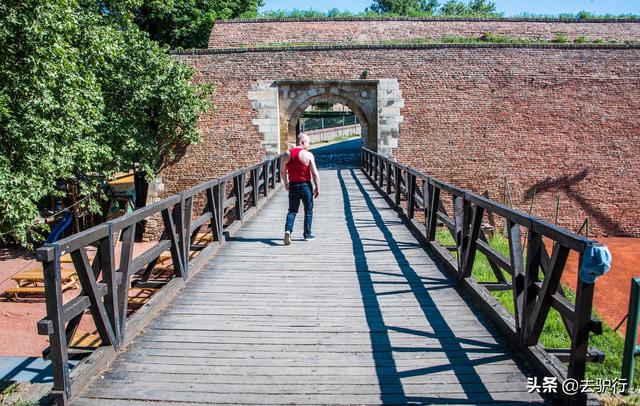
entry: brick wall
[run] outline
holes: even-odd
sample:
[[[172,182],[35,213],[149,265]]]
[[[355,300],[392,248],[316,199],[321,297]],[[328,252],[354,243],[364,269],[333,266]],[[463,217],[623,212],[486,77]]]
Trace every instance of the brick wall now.
[[[357,18],[344,20],[335,19],[331,20],[324,19],[265,21],[256,20],[238,21],[220,21],[215,23],[209,39],[209,48],[223,48],[266,45],[279,43],[348,44],[378,44],[384,41],[407,41],[420,38],[438,40],[448,36],[478,38],[485,32],[517,38],[533,40],[537,39],[552,40],[559,35],[565,35],[570,42],[579,37],[584,37],[590,41],[600,39],[606,41],[640,41],[640,21],[591,21],[529,20],[409,19],[380,20]]]
[[[172,193],[205,179],[257,161],[261,158],[259,133],[250,121],[256,117],[247,95],[250,85],[258,79],[357,79],[366,67],[370,79],[397,78],[405,101],[398,148],[395,153],[398,160],[441,179],[501,201],[505,177],[512,188],[513,205],[527,211],[531,201],[526,192],[537,186],[533,214],[553,221],[556,196],[560,196],[559,224],[575,231],[586,217],[590,218],[592,230],[597,235],[640,235],[640,190],[638,186],[640,142],[640,48],[606,48],[433,46],[416,48],[286,49],[264,51],[183,53],[175,56],[198,70],[198,80],[213,82],[217,88],[214,98],[216,106],[200,123],[205,141],[191,148],[181,162],[163,173],[167,193]]]

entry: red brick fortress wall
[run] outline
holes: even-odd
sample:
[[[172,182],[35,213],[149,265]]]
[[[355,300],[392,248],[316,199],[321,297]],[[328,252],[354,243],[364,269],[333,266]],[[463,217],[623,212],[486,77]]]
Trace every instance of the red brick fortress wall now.
[[[640,21],[608,20],[556,20],[496,19],[453,19],[419,18],[378,19],[366,18],[346,18],[342,19],[259,20],[243,20],[219,21],[214,24],[209,41],[209,48],[253,47],[280,44],[305,44],[309,45],[336,44],[383,44],[387,42],[406,42],[417,39],[437,41],[449,36],[472,38],[477,38],[485,33],[529,40],[553,40],[559,36],[564,36],[571,42],[582,36],[588,41],[602,40],[606,42],[613,41],[619,42],[640,40]]]
[[[215,103],[217,108],[201,121],[205,143],[194,146],[179,164],[165,171],[166,193],[171,193],[237,166],[257,162],[261,157],[259,136],[256,127],[250,123],[256,116],[247,95],[252,83],[260,79],[323,80],[357,79],[366,68],[370,79],[393,78],[398,80],[405,102],[396,159],[441,179],[501,201],[506,177],[510,186],[513,206],[528,211],[534,186],[537,192],[532,214],[553,221],[557,195],[560,196],[559,224],[576,232],[585,218],[590,217],[592,232],[598,235],[640,235],[640,188],[637,183],[640,176],[640,51],[640,47],[485,46],[434,45],[413,47],[396,47],[288,48],[262,50],[181,52],[175,56],[196,68],[199,80],[216,84]]]

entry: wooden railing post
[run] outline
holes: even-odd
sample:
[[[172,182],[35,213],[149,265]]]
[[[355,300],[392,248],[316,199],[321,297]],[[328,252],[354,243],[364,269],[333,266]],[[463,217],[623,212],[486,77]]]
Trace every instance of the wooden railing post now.
[[[416,178],[414,174],[407,172],[407,183],[406,188],[407,186],[407,215],[409,219],[413,219],[415,212],[415,202],[416,182]]]
[[[279,168],[277,165],[278,161],[275,159],[271,161],[271,173],[270,180],[269,184],[271,189],[275,189],[275,185],[277,177],[277,173],[279,172]]]
[[[270,166],[269,162],[265,162],[263,165],[262,174],[263,186],[262,184],[263,190],[263,194],[265,198],[268,196],[269,182],[269,170]]]
[[[400,168],[394,165],[394,192],[395,190],[394,201],[395,206],[397,209],[400,205],[401,199],[401,177],[402,173]]]
[[[258,207],[259,197],[259,168],[255,168],[251,171],[252,191],[252,201],[253,207]]]
[[[188,274],[189,268],[189,263],[191,244],[191,228],[193,213],[193,196],[188,196],[182,200],[182,231],[183,229],[182,238],[182,244],[181,244],[184,267],[185,274]],[[182,276],[185,278],[187,277],[184,275]]]
[[[115,247],[114,240],[114,230],[113,225],[109,223],[109,233],[108,237],[104,238],[99,242],[97,254],[94,261],[98,261],[102,270],[102,280],[107,284],[107,292],[104,298],[105,307],[110,322],[113,327],[118,345],[124,340],[118,327],[121,324],[117,297],[117,280],[114,251]]]
[[[58,247],[45,246],[37,250],[37,259],[43,264],[47,319],[52,323],[49,331],[50,353],[49,357],[52,363],[53,377],[53,388],[51,392],[51,397],[54,403],[60,405],[67,405],[71,395],[70,371],[68,366],[67,339],[65,332],[63,305],[61,273],[60,266],[60,253]]]
[[[520,225],[507,221],[508,227],[510,262],[512,273],[512,285],[514,305],[514,316],[516,324],[516,330],[518,338],[518,344],[522,347],[526,346],[527,340],[525,331],[528,319],[527,310],[535,298],[534,285],[537,280],[537,276],[540,265],[541,252],[544,248],[542,236],[530,228],[528,233],[526,265],[524,263],[522,248],[520,237]]]
[[[133,251],[136,223],[128,226],[122,230],[122,248],[120,258],[119,273],[120,271],[120,280],[118,292],[118,305],[120,312],[120,324],[119,326],[121,337],[124,337],[125,326],[126,320],[128,303],[129,283],[131,277],[133,273],[132,265]]]
[[[281,182],[280,175],[281,158],[279,155],[274,161],[274,169],[275,167],[274,175],[275,179],[273,186],[275,190],[275,183],[277,182]]]
[[[428,222],[427,231],[428,229],[427,237],[428,241],[435,241],[436,237],[436,231],[440,198],[440,189],[434,185],[431,185]]]
[[[577,286],[575,308],[575,316],[573,326],[571,333],[572,338],[571,343],[570,356],[567,373],[567,377],[581,382],[585,376],[587,357],[588,343],[590,328],[593,299],[595,284],[591,283],[586,283],[579,279]],[[582,405],[586,403],[586,393],[579,393],[572,397],[570,403],[572,405]],[[582,263],[582,252],[578,264]]]
[[[171,242],[170,250],[172,258],[172,262],[174,264],[174,275],[181,277],[185,280],[188,278],[188,257],[186,262],[181,255],[180,244],[180,240],[183,234],[181,230],[177,230],[176,227],[173,216],[170,214],[169,209],[164,209],[162,212],[163,221],[166,234]],[[176,206],[180,206],[179,202]]]
[[[387,161],[386,164],[386,191],[387,195],[391,195],[392,179],[392,171],[393,167],[391,162]]]
[[[234,194],[236,198],[236,204],[235,209],[236,219],[242,222],[244,219],[244,205],[245,181],[245,177],[244,173],[234,176],[233,180],[234,186]]]
[[[216,185],[215,185],[213,190],[215,210],[215,216],[217,224],[217,228],[219,233],[218,238],[219,243],[222,247],[225,241],[224,230],[224,208],[226,189],[226,181],[221,181]]]
[[[219,180],[216,184],[206,190],[207,198],[207,206],[212,216],[210,222],[209,226],[212,231],[212,236],[215,241],[220,241],[223,231],[220,226],[219,215],[218,211],[219,211],[217,202],[218,196]]]
[[[429,230],[428,228],[429,220],[430,200],[431,188],[428,177],[422,180],[423,200],[423,211],[425,231],[425,235],[428,236],[429,234]]]
[[[380,157],[376,156],[374,156],[374,163],[373,174],[374,182],[377,182],[379,174],[380,161]]]

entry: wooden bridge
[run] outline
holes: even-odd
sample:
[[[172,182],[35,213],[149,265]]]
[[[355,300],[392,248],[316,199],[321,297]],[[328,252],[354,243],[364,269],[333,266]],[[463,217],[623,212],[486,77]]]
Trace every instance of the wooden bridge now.
[[[321,170],[321,195],[315,202],[314,226],[315,242],[301,240],[302,217],[298,219],[292,245],[283,246],[282,237],[288,197],[278,184],[279,157],[198,186],[129,215],[38,250],[47,271],[47,317],[38,324],[39,331],[50,336],[54,376],[53,398],[60,404],[94,405],[165,404],[460,404],[587,403],[585,395],[554,394],[551,398],[529,390],[528,379],[551,377],[559,381],[584,378],[588,331],[599,331],[599,322],[590,318],[593,285],[579,283],[575,307],[560,294],[559,281],[569,250],[583,250],[587,240],[481,197],[445,184],[363,149],[362,167]],[[171,250],[175,275],[136,313],[127,319],[127,294],[130,284],[139,287],[158,285],[148,277],[163,251]],[[85,310],[93,316],[103,344],[70,372],[67,366],[69,340]],[[550,307],[560,310],[572,341],[572,348],[553,356],[537,343]],[[134,258],[132,249],[136,223],[161,212],[166,230],[156,246]],[[512,254],[506,258],[490,246],[480,225],[487,211],[506,218]],[[71,252],[84,291],[68,303],[61,303],[59,256]],[[483,287],[470,275],[476,251],[485,253],[496,273],[496,282]],[[516,315],[510,315],[488,292],[487,288],[514,290]],[[439,223],[452,232],[456,245],[443,248],[433,236]],[[214,236],[209,244],[197,244],[196,235],[208,226]],[[85,251],[90,244],[97,247],[96,259],[91,264]],[[543,235],[555,242],[550,256],[541,242]],[[524,228],[528,232],[525,256],[520,233]],[[194,204],[202,207],[202,215],[192,216]],[[448,193],[453,216],[446,215]],[[114,242],[119,232],[122,236],[121,249]]]

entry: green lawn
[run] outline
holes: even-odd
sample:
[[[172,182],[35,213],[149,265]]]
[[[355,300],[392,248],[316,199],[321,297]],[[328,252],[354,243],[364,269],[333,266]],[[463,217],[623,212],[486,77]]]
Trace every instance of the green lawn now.
[[[599,336],[590,334],[589,346],[598,348],[605,353],[605,361],[601,363],[587,363],[586,379],[612,379],[620,377],[624,342],[624,338],[603,322],[603,334]],[[559,314],[556,310],[551,309],[544,326],[539,342],[546,348],[570,348],[570,343],[569,337]],[[477,251],[473,268],[473,276],[480,282],[495,281],[495,277],[484,254]],[[489,242],[492,247],[508,258],[509,254],[508,239],[497,233]],[[500,291],[492,293],[513,315],[514,311],[513,294],[509,291]],[[453,245],[454,241],[447,229],[439,229],[436,234],[436,240],[443,245]],[[640,388],[640,359],[635,362],[634,377],[634,388]],[[568,299],[573,303],[576,295],[566,285],[563,290]],[[634,397],[627,400],[640,404],[640,398]],[[510,277],[505,271],[505,277],[510,281]],[[594,311],[594,317],[601,319]]]

